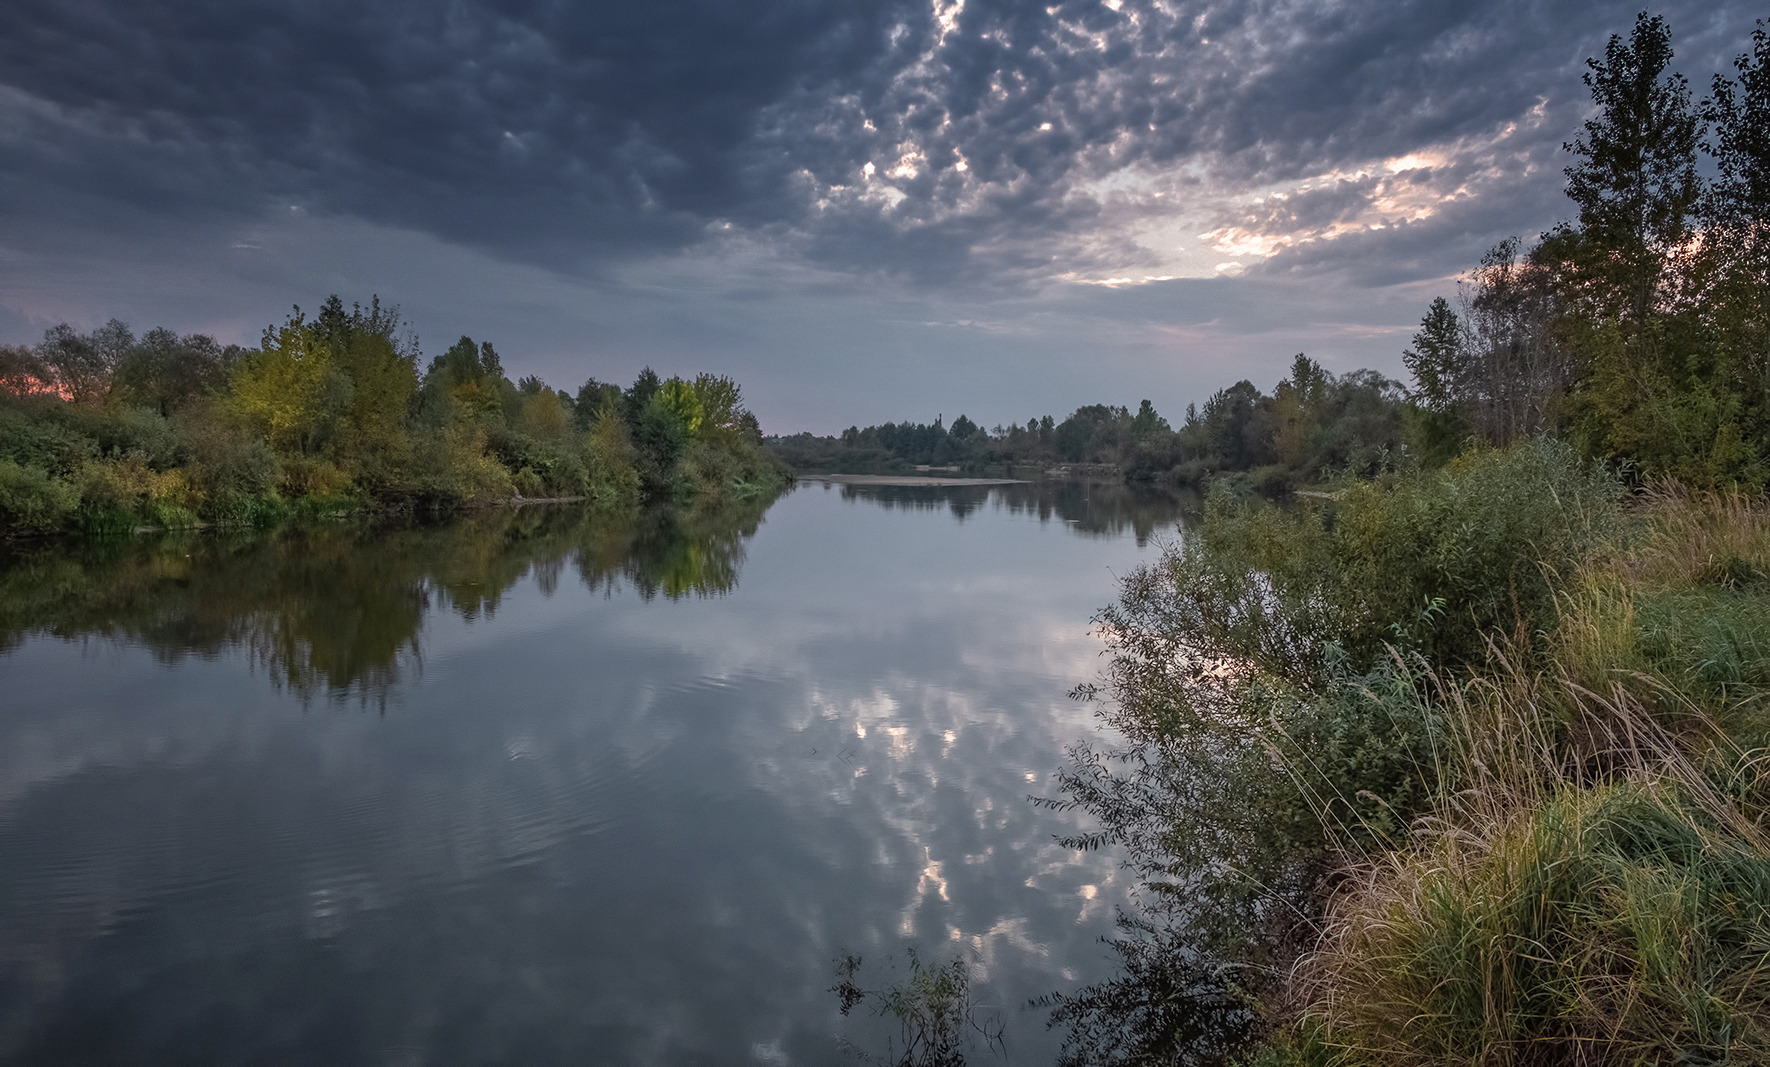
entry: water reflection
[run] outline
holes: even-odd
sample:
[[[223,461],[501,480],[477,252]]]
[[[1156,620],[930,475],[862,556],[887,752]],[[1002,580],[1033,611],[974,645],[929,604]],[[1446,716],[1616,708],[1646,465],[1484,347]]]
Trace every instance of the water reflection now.
[[[893,1036],[890,1019],[842,1017],[828,991],[832,962],[851,952],[870,962],[964,959],[977,1009],[1000,1014],[1014,1062],[1050,1062],[1058,1049],[1031,997],[1107,978],[1113,961],[1098,943],[1122,894],[1113,857],[1059,846],[1076,825],[1030,806],[1091,720],[1063,694],[1099,668],[1087,621],[1138,557],[1134,523],[1111,538],[1021,507],[902,508],[807,489],[731,521],[680,512],[611,525],[556,511],[483,514],[449,526],[376,531],[334,528],[241,540],[197,537],[90,553],[36,552],[1,574],[0,731],[0,1063],[824,1063]],[[302,694],[375,689],[399,707],[385,716],[315,705]]]
[[[73,546],[45,545],[0,551],[0,654],[35,632],[62,638],[96,637],[145,646],[165,665],[243,647],[273,683],[301,695],[381,697],[423,662],[419,639],[427,614],[444,611],[468,620],[494,617],[506,592],[528,576],[550,597],[567,571],[606,597],[629,588],[642,599],[720,596],[736,588],[746,540],[754,535],[769,501],[757,499],[712,507],[609,514],[566,508],[495,509],[443,523],[405,526],[338,524],[289,528],[270,534],[214,536],[196,532]]]
[[[1144,546],[1152,535],[1172,529],[1178,515],[1196,513],[1203,501],[1196,493],[1126,485],[1122,482],[1059,480],[996,485],[914,486],[822,482],[826,491],[834,489],[846,500],[870,502],[889,508],[926,511],[945,510],[961,522],[984,509],[999,509],[1015,515],[1035,516],[1042,522],[1060,521],[1079,534],[1112,539],[1131,532],[1139,546]]]

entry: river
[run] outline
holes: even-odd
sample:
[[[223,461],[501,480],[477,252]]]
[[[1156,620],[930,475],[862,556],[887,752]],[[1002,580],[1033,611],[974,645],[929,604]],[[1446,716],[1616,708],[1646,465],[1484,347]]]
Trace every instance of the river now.
[[[1179,519],[1180,501],[1073,483],[956,489],[804,484],[778,501],[700,513],[598,519],[569,508],[503,510],[432,525],[331,525],[250,536],[195,534],[0,554],[0,1063],[818,1064],[890,1057],[899,1031],[868,1002],[838,1014],[836,960],[859,954],[858,983],[879,990],[904,980],[911,958],[966,961],[975,1021],[1002,1039],[975,1047],[972,1062],[1050,1063],[1058,1040],[1030,999],[1107,977],[1115,958],[1099,943],[1125,890],[1113,856],[1058,847],[1080,817],[1034,807],[1074,742],[1097,729],[1088,709],[1065,695],[1097,674],[1101,646],[1088,621]]]

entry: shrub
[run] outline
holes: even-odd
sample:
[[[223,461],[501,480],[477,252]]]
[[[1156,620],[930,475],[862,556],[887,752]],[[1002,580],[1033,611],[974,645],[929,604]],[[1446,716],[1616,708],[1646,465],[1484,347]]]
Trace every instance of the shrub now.
[[[0,458],[0,534],[43,534],[56,532],[66,527],[79,503],[80,492],[69,483],[51,477],[40,469],[22,466],[8,458]]]
[[[47,407],[41,403],[27,405],[0,402],[0,460],[6,460],[23,467],[32,467],[56,477],[68,477],[86,463],[97,458],[99,451],[96,440],[42,416]]]
[[[636,464],[636,454],[623,421],[610,411],[596,418],[591,427],[584,451],[584,462],[587,473],[587,493],[595,503],[605,505],[624,505],[639,501],[641,490],[641,480]]]
[[[546,495],[546,486],[539,475],[530,467],[525,466],[516,472],[512,479],[512,483],[516,494],[520,496],[538,498]]]
[[[354,481],[350,474],[322,458],[297,456],[285,460],[281,465],[279,490],[286,496],[296,498],[308,496],[325,497],[345,496],[353,487]]]
[[[1202,526],[1125,579],[1119,602],[1099,617],[1115,651],[1107,679],[1128,714],[1153,730],[1174,728],[1176,717],[1223,716],[1238,697],[1237,684],[1265,673],[1307,690],[1323,684],[1333,660],[1358,673],[1372,668],[1391,646],[1420,653],[1431,664],[1465,665],[1481,660],[1490,634],[1545,631],[1555,621],[1557,589],[1611,526],[1621,490],[1613,476],[1552,441],[1532,441],[1507,450],[1471,454],[1442,469],[1352,486],[1333,501],[1308,500],[1291,509],[1238,500],[1221,491],[1212,493]]]

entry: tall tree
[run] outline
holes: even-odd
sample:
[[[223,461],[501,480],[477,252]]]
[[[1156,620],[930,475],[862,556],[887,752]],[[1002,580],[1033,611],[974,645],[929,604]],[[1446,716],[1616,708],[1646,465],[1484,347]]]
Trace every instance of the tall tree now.
[[[1557,335],[1564,314],[1559,263],[1545,257],[1541,248],[1521,254],[1518,238],[1509,238],[1487,252],[1463,291],[1466,368],[1455,383],[1460,407],[1475,433],[1491,444],[1503,444],[1545,431],[1553,425],[1558,400],[1574,378],[1573,359]]]
[[[1468,368],[1461,321],[1446,299],[1439,297],[1434,299],[1413,338],[1413,346],[1403,353],[1404,364],[1416,382],[1415,398],[1422,407],[1436,413],[1448,413],[1462,401]]]
[[[206,335],[190,335],[182,338],[166,328],[156,328],[148,332],[119,365],[113,375],[112,393],[129,403],[151,407],[168,416],[174,409],[196,397],[218,390],[224,384],[229,363],[240,355],[237,348],[225,349]]]
[[[1770,225],[1770,33],[1761,19],[1752,35],[1753,49],[1736,57],[1737,82],[1718,74],[1714,78],[1711,97],[1705,104],[1702,115],[1714,128],[1714,141],[1704,147],[1716,159],[1719,173],[1705,205],[1706,222],[1749,240],[1761,249],[1770,239],[1765,231]]]
[[[1598,281],[1601,310],[1642,324],[1659,301],[1669,259],[1688,246],[1694,212],[1702,190],[1696,162],[1701,123],[1683,76],[1666,72],[1673,55],[1670,32],[1663,18],[1641,13],[1628,40],[1612,34],[1602,60],[1589,58],[1583,79],[1600,111],[1584,124],[1584,135],[1562,147],[1578,158],[1566,171],[1568,195],[1578,207],[1582,269]]]
[[[112,319],[89,334],[80,334],[65,322],[49,330],[37,351],[38,360],[51,372],[53,390],[78,404],[101,405],[109,395],[113,374],[135,348],[135,338],[127,326],[119,320]]]
[[[1761,413],[1761,421],[1770,422],[1770,33],[1761,19],[1752,35],[1753,49],[1735,59],[1738,81],[1715,75],[1710,99],[1705,102],[1704,117],[1714,128],[1714,140],[1704,148],[1716,159],[1718,173],[1704,202],[1705,223],[1712,239],[1708,243],[1719,269],[1715,293],[1718,333],[1735,358],[1738,376]]]

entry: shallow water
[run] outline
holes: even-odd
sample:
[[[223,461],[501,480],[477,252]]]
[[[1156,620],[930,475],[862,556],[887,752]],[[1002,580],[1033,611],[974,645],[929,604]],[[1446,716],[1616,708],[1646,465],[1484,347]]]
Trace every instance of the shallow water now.
[[[330,527],[250,539],[196,536],[0,558],[0,1060],[10,1063],[832,1063],[850,1046],[883,1057],[897,1030],[865,1009],[839,1016],[834,960],[860,953],[863,986],[900,981],[912,947],[926,960],[965,959],[980,1022],[1003,1027],[1005,1049],[975,1048],[971,1062],[1049,1063],[1057,1041],[1029,998],[1106,977],[1114,961],[1099,943],[1122,891],[1111,857],[1056,846],[1076,818],[1033,807],[1073,742],[1095,729],[1087,710],[1064,695],[1100,665],[1088,619],[1178,518],[1180,503],[1097,485],[980,488],[802,487],[766,509],[597,521],[567,509],[477,515],[455,523],[395,530]]]

